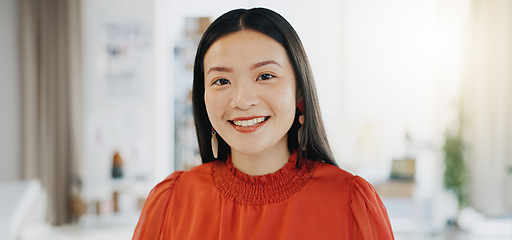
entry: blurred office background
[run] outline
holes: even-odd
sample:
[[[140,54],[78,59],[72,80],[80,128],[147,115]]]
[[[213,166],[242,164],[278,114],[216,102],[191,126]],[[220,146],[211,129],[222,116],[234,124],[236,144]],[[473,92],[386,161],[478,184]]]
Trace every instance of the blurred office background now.
[[[153,186],[175,170],[188,169],[199,164],[191,107],[192,65],[196,46],[204,30],[212,20],[230,9],[263,6],[280,12],[295,28],[302,40],[313,68],[322,112],[333,151],[341,167],[364,177],[375,186],[387,207],[397,239],[512,239],[512,2],[505,0],[365,0],[282,0],[221,0],[217,1],[137,0],[0,0],[0,69],[2,85],[0,89],[0,239],[130,239],[143,201]]]

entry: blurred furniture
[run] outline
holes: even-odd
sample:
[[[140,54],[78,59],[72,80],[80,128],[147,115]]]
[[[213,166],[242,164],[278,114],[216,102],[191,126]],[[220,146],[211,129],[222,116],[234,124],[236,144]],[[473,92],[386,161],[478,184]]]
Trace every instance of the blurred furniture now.
[[[29,220],[35,218],[34,214],[39,214],[44,216],[44,212],[34,210],[41,198],[42,192],[41,185],[38,180],[29,180],[25,181],[0,182],[0,191],[2,196],[0,199],[0,239],[9,240],[17,240],[21,234],[22,229],[26,226]]]
[[[80,196],[81,201],[85,202],[85,212],[78,215],[78,225],[84,229],[96,229],[106,227],[120,227],[131,226],[134,228],[145,200],[154,184],[148,181],[139,180],[134,178],[120,178],[118,179],[110,179],[107,181],[100,181],[89,187],[84,189]]]

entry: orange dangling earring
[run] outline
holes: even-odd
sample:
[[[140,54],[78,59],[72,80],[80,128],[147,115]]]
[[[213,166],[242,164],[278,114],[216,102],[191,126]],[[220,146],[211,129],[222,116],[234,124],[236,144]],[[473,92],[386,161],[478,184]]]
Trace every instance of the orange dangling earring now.
[[[301,126],[298,131],[297,135],[298,139],[298,143],[300,147],[301,144],[301,140],[303,132],[304,117],[303,112],[304,114],[304,103],[302,99],[301,99],[297,105],[301,113],[298,120],[301,125]],[[304,152],[305,145],[304,148],[302,149]]]
[[[301,125],[301,126],[298,131],[298,134],[297,132],[299,147],[300,145],[303,132],[303,126],[302,126],[304,122],[304,115],[301,115],[299,118],[299,122]],[[304,150],[303,148],[302,150]]]
[[[214,158],[217,159],[218,155],[218,140],[216,136],[216,131],[215,131],[212,126],[212,134],[211,141],[212,153]]]

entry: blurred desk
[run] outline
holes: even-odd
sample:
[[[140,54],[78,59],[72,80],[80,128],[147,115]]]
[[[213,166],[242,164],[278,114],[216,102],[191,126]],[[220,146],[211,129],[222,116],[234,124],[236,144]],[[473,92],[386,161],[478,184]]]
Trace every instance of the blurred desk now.
[[[143,203],[153,186],[150,182],[133,178],[123,178],[119,179],[109,179],[102,181],[98,181],[93,184],[88,185],[81,194],[80,198],[86,203],[86,213],[79,216],[79,223],[83,224],[85,228],[94,228],[106,225],[111,225],[112,219],[122,219],[125,217],[138,216]]]
[[[414,194],[414,190],[416,185],[415,181],[409,180],[391,180],[387,181],[374,183],[374,187],[381,198],[405,198],[412,199]]]

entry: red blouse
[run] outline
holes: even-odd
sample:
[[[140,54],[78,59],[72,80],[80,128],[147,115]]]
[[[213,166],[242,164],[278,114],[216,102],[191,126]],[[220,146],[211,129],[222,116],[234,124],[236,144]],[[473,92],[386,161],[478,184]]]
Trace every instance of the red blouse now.
[[[133,239],[300,239],[394,239],[387,212],[373,186],[360,177],[351,174],[337,167],[328,164],[310,161],[299,169],[295,168],[296,154],[293,154],[287,164],[277,172],[261,176],[249,176],[236,169],[230,160],[206,163],[185,172],[181,171],[175,172],[160,183],[152,190],[143,208]]]

